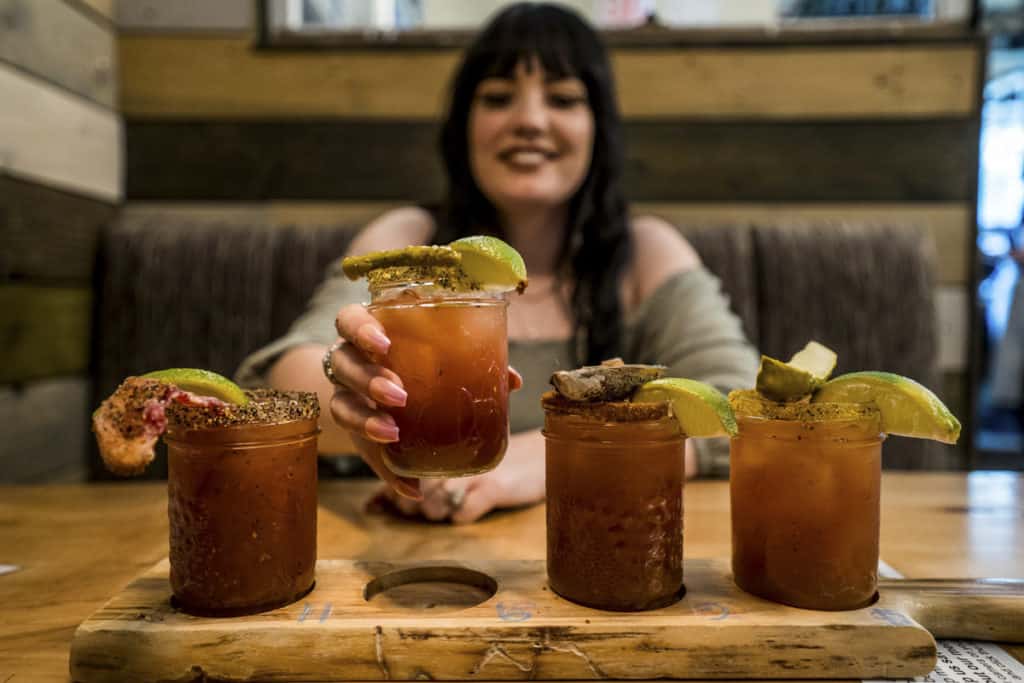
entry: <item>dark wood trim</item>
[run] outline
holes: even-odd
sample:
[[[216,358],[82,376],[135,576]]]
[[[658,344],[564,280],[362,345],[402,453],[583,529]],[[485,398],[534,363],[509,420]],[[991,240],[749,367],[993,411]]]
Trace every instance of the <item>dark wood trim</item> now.
[[[630,199],[653,201],[854,201],[970,201],[970,186],[976,171],[977,121],[973,119],[935,119],[931,120],[767,121],[636,121],[627,123],[626,189]],[[331,120],[236,122],[190,121],[127,121],[126,195],[129,200],[250,200],[283,199],[422,201],[437,198],[443,187],[443,175],[436,144],[437,125],[426,121]]]
[[[783,22],[780,27],[734,28],[680,28],[658,25],[652,25],[629,29],[600,30],[601,37],[608,47],[650,48],[659,49],[693,46],[741,47],[775,45],[802,45],[813,46],[855,44],[937,44],[962,43],[973,39],[974,33],[969,25],[959,22],[931,22],[888,19],[874,20],[803,19]],[[333,50],[379,48],[385,50],[404,49],[445,49],[467,47],[477,33],[476,29],[423,30],[417,29],[398,32],[334,31],[314,34],[290,31],[275,31],[270,29],[265,10],[257,15],[258,27],[253,47],[277,50]]]
[[[116,205],[0,174],[0,283],[16,281],[30,281],[37,284],[55,284],[88,283],[92,273],[100,229],[113,219],[117,211]]]

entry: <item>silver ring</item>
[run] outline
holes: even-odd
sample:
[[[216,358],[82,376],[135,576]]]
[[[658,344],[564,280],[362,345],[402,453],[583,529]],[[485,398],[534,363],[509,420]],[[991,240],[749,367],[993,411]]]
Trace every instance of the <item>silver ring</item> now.
[[[450,508],[454,511],[459,510],[464,502],[466,494],[466,489],[462,487],[447,491],[447,500]]]
[[[345,344],[344,340],[339,340],[328,347],[322,359],[323,372],[328,381],[335,385],[341,386],[341,383],[335,375],[331,360],[332,354],[339,349]]]

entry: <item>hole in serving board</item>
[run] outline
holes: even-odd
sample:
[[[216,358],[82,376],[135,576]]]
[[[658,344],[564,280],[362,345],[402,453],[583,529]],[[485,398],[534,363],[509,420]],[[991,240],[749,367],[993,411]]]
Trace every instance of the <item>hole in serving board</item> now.
[[[408,568],[382,575],[367,583],[363,590],[365,600],[380,606],[390,606],[413,610],[426,610],[437,612],[460,610],[475,606],[489,600],[497,591],[497,582],[487,574],[462,567],[450,566],[427,566]]]

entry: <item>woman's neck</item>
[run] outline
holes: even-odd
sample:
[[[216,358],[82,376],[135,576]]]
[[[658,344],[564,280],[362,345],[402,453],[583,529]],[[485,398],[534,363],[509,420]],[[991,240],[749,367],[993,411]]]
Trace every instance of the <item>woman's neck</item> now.
[[[544,275],[554,274],[556,268],[558,255],[564,236],[568,214],[566,207],[531,209],[503,212],[501,216],[502,225],[513,247],[521,253],[531,274]]]

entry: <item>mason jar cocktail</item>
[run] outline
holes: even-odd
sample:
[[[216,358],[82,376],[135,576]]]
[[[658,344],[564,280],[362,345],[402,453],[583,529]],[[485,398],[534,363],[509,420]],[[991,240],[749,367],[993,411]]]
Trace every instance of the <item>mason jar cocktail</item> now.
[[[667,606],[680,598],[683,591],[683,527],[684,439],[678,420],[670,415],[668,403],[573,403],[550,391],[542,399],[545,415],[547,517],[547,569],[550,588],[573,602],[601,609],[633,612]]]
[[[391,344],[386,357],[379,362],[400,376],[408,396],[405,407],[386,407],[399,429],[399,441],[385,445],[383,457],[388,468],[399,475],[415,477],[459,477],[485,472],[497,466],[506,451],[509,427],[508,390],[507,300],[504,294],[480,291],[453,291],[437,281],[405,278],[392,272],[370,280],[371,302],[368,309],[382,324]]]
[[[730,488],[732,520],[732,566],[736,584],[747,592],[777,602],[808,609],[835,610],[855,609],[870,604],[876,594],[879,545],[881,456],[883,437],[879,412],[871,406],[851,404],[778,404],[774,415],[754,415],[745,409],[743,400],[733,402],[740,433],[731,440]]]
[[[315,394],[259,390],[247,392],[251,400],[243,406],[228,406],[224,411],[172,404],[167,408],[168,506],[170,529],[170,580],[175,604],[189,613],[212,616],[230,616],[254,613],[289,604],[313,589],[316,558],[318,401]]]

